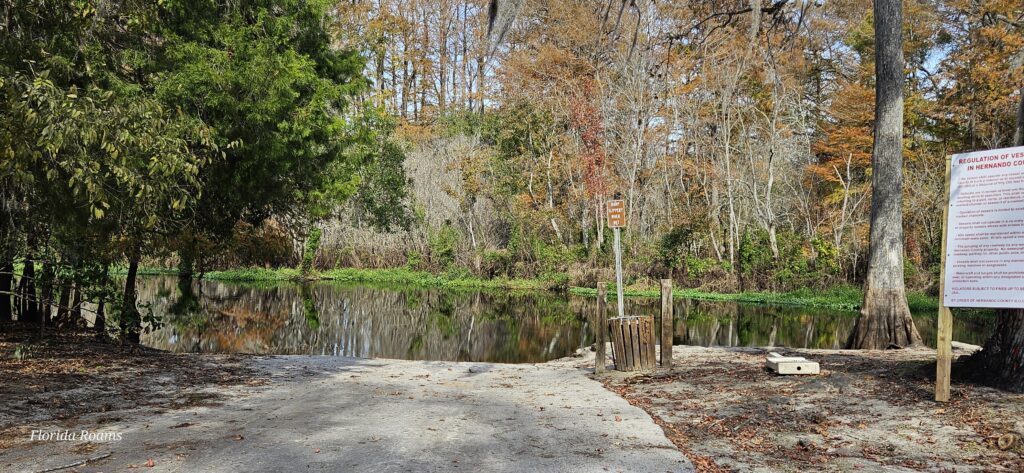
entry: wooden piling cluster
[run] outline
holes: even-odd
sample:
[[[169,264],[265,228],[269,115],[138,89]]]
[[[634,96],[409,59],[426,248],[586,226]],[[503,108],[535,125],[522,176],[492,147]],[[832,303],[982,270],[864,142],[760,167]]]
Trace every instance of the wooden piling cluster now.
[[[656,353],[655,320],[653,316],[630,316],[607,319],[607,282],[597,282],[597,313],[594,320],[596,353],[595,364],[595,374],[602,374],[606,368],[606,343],[611,340],[613,352],[612,357],[617,371],[646,371],[653,370],[658,360]],[[660,363],[662,367],[672,367],[673,322],[672,283],[671,279],[662,279],[661,284],[661,313],[659,322],[661,333]]]

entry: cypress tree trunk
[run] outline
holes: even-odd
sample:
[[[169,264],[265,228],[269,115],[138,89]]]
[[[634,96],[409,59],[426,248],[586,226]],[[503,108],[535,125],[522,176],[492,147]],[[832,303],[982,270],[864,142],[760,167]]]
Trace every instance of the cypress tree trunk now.
[[[906,299],[903,268],[902,163],[904,63],[902,44],[902,0],[874,0],[874,23],[876,39],[876,94],[874,140],[872,155],[872,202],[870,220],[870,247],[864,301],[860,315],[848,342],[848,347],[855,349],[880,349],[920,345],[922,340],[913,322]]]
[[[1024,392],[1024,310],[1018,309],[1005,309],[998,311],[995,331],[985,343],[982,350],[970,358],[967,362],[972,375],[979,380],[1000,388],[1016,392]]]
[[[140,343],[141,322],[141,318],[136,305],[137,294],[136,285],[137,273],[139,261],[138,250],[132,252],[130,260],[124,288],[121,313],[120,318],[120,328],[123,343],[127,343],[136,344]]]
[[[11,260],[5,259],[0,265],[0,322],[10,322],[13,318],[12,302],[13,284],[13,264]]]
[[[973,375],[980,380],[1001,388],[1016,392],[1024,392],[1024,309],[1003,309],[997,311],[995,332],[985,343],[982,350],[971,357],[967,364],[971,369]],[[1014,146],[1024,146],[1024,89],[1020,89],[1021,99],[1018,106]]]

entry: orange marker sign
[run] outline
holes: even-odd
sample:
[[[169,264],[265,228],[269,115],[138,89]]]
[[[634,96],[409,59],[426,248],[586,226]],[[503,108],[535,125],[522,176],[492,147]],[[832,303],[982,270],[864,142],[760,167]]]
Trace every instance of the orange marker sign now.
[[[608,228],[624,228],[626,224],[625,202],[622,200],[611,200],[606,203],[607,221]]]

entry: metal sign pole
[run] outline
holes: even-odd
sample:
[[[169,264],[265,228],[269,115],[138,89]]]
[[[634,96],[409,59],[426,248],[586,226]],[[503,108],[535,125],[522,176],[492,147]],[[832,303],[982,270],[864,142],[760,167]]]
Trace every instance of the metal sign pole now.
[[[618,317],[624,317],[623,283],[621,246],[620,239],[620,228],[616,227],[613,228],[614,238],[614,246],[616,269],[616,284],[618,304]]]

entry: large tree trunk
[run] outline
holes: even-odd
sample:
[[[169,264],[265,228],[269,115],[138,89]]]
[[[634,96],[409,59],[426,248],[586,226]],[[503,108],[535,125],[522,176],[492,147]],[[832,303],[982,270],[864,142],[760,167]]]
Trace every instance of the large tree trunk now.
[[[971,375],[978,380],[1000,388],[1016,392],[1024,392],[1024,310],[1018,309],[1004,309],[998,311],[995,330],[991,337],[985,343],[982,350],[971,357],[966,364],[970,367]]]
[[[870,219],[870,247],[864,304],[848,343],[852,349],[880,349],[920,345],[922,341],[915,326],[906,300],[903,268],[902,165],[904,61],[902,47],[902,0],[874,0],[874,21],[876,40],[876,116],[872,157],[872,203]]]
[[[1001,388],[1017,392],[1024,392],[1024,309],[1004,309],[997,311],[995,332],[985,343],[982,350],[971,357],[968,363],[974,376],[980,380]],[[1020,89],[1021,99],[1018,106],[1014,146],[1024,146],[1024,89]]]
[[[140,344],[141,318],[136,305],[137,294],[136,283],[139,260],[138,251],[133,251],[130,260],[124,288],[121,312],[120,317],[120,326],[122,341],[123,343]]]

